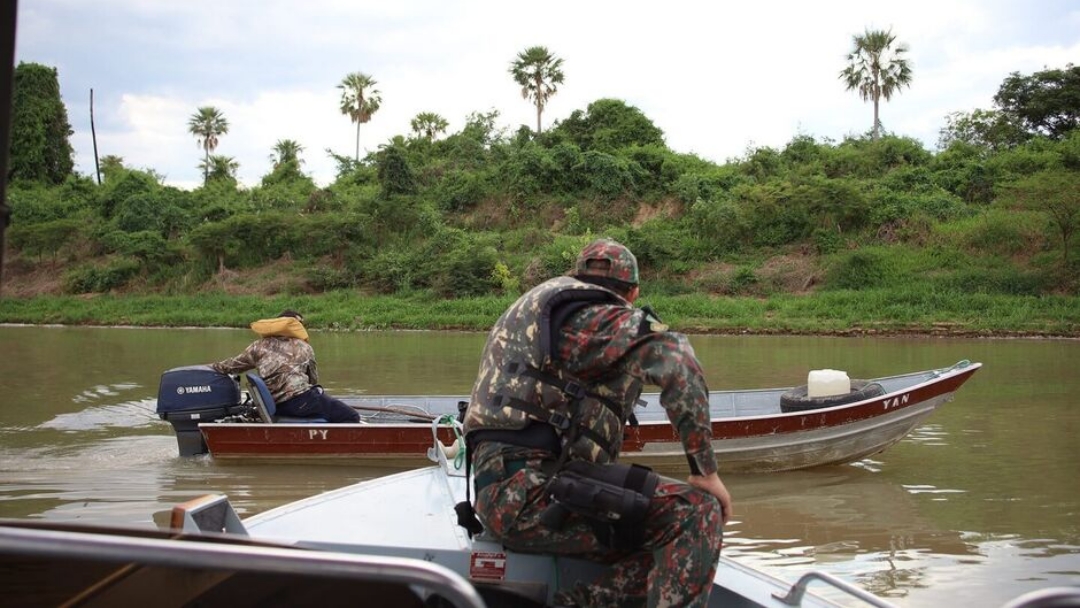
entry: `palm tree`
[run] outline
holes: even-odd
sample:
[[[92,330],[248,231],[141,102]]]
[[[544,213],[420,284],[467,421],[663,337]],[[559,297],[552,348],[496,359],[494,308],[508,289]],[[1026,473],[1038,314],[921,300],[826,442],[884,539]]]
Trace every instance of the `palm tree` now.
[[[445,132],[449,125],[448,121],[439,114],[430,112],[421,112],[415,117],[410,122],[412,130],[418,134],[423,136],[432,141],[437,135]]]
[[[239,168],[239,164],[233,157],[229,157],[222,155],[213,155],[208,157],[197,166],[202,169],[207,177],[206,180],[227,180],[235,182],[237,172]]]
[[[197,137],[198,144],[204,151],[204,157],[202,165],[204,169],[204,186],[209,177],[210,159],[210,152],[216,149],[220,136],[228,133],[228,124],[220,110],[211,106],[205,106],[200,108],[189,118],[189,132]]]
[[[286,163],[294,162],[298,165],[303,164],[303,160],[299,158],[299,154],[304,150],[303,146],[291,139],[278,140],[273,149],[274,153],[270,155],[270,158],[276,168]]]
[[[380,108],[381,100],[379,91],[373,88],[378,83],[370,76],[360,72],[355,72],[347,75],[337,87],[342,90],[340,110],[346,115],[357,125],[355,161],[359,162],[359,139],[360,125],[369,122],[372,116]]]
[[[537,110],[537,133],[541,133],[541,117],[543,110],[551,96],[557,92],[557,85],[562,84],[565,76],[561,70],[563,60],[554,56],[544,46],[533,46],[518,54],[516,60],[512,62],[510,72],[516,82],[522,86],[522,94],[523,98],[532,100]]]
[[[104,155],[100,160],[100,168],[105,180],[108,181],[112,175],[113,175],[124,169],[123,158],[117,155]]]
[[[896,38],[890,30],[867,30],[861,35],[853,35],[854,49],[846,56],[850,64],[840,74],[840,78],[844,80],[848,90],[857,90],[864,101],[872,100],[874,105],[873,139],[878,139],[880,131],[879,103],[882,98],[888,101],[901,87],[910,86],[912,78],[912,68],[905,54],[909,48],[903,43],[894,45]]]

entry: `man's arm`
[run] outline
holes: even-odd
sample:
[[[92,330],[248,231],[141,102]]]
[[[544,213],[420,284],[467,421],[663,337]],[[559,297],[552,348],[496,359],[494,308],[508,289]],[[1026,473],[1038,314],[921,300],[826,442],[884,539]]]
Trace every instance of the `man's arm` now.
[[[219,373],[228,374],[240,373],[257,367],[255,356],[255,343],[252,343],[241,353],[235,357],[211,364],[210,367]]]
[[[627,372],[660,389],[660,402],[682,442],[693,476],[707,476],[718,471],[712,444],[711,425],[709,415],[709,395],[703,372],[690,344],[684,335],[671,332],[657,332],[638,337],[624,359]]]
[[[571,373],[585,378],[598,376],[616,367],[646,384],[661,387],[660,400],[683,445],[691,471],[690,484],[717,497],[724,509],[726,519],[732,512],[731,496],[718,476],[716,458],[713,450],[709,406],[709,394],[702,370],[691,345],[684,335],[669,331],[652,332],[642,310],[617,307],[592,307],[582,311],[561,328],[560,355]]]

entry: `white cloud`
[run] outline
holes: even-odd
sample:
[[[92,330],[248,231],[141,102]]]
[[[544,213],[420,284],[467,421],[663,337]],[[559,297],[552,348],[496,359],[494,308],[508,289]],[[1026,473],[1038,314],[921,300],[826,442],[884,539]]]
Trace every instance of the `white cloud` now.
[[[947,113],[991,106],[993,95],[1007,74],[1063,66],[1080,54],[1074,26],[1080,25],[1080,10],[1055,2],[1024,8],[1006,0],[913,0],[906,3],[854,0],[814,3],[791,0],[763,0],[756,3],[551,1],[539,7],[484,0],[428,0],[394,3],[355,0],[188,2],[38,0],[21,5],[17,59],[57,66],[74,133],[78,171],[92,173],[93,151],[88,131],[86,89],[97,89],[98,149],[166,175],[170,183],[190,187],[199,184],[199,151],[187,128],[188,117],[202,104],[220,107],[231,126],[216,152],[238,160],[242,184],[255,185],[269,169],[268,155],[277,139],[294,139],[304,146],[305,169],[322,185],[333,180],[335,166],[324,150],[353,154],[356,127],[339,112],[337,83],[349,72],[363,71],[377,78],[383,107],[360,131],[361,148],[368,151],[409,130],[409,119],[424,110],[447,117],[452,132],[461,128],[468,113],[498,109],[503,126],[535,125],[535,113],[506,72],[516,53],[531,45],[544,45],[564,60],[565,82],[543,116],[545,127],[602,97],[620,98],[639,108],[665,132],[669,147],[719,161],[743,154],[749,144],[781,147],[798,133],[837,140],[869,129],[873,110],[838,81],[853,36],[867,27],[890,28],[910,47],[915,82],[882,107],[882,118],[888,130],[918,138],[931,148]]]

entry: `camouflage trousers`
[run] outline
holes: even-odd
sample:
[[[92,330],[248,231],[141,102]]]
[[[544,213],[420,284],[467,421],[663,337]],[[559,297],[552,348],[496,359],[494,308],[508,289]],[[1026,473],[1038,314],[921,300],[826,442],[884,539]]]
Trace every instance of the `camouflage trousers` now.
[[[525,553],[540,553],[579,558],[612,565],[597,580],[558,591],[555,597],[557,605],[568,606],[624,607],[637,606],[660,607],[706,607],[722,543],[722,521],[720,503],[711,495],[672,479],[661,478],[644,522],[644,540],[639,548],[629,551],[615,551],[602,544],[589,521],[577,514],[570,514],[560,529],[554,530],[541,523],[541,516],[551,503],[544,490],[549,477],[541,470],[539,459],[522,463],[515,462],[500,480],[480,488],[476,495],[475,509],[486,530],[509,549]],[[500,456],[491,456],[481,467],[488,471],[500,469]]]

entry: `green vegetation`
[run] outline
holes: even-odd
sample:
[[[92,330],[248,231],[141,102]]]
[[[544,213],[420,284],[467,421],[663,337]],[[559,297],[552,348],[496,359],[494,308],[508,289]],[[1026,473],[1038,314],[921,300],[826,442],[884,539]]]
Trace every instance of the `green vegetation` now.
[[[61,97],[57,70],[40,64],[20,63],[14,74],[13,94],[13,110],[10,149],[11,154],[7,174],[8,180],[26,180],[56,185],[63,182],[73,169],[73,151],[68,138],[73,133]]]
[[[814,297],[778,295],[767,298],[735,297],[717,298],[702,294],[643,296],[642,301],[661,312],[665,322],[685,333],[835,334],[840,335],[919,333],[954,336],[1073,336],[1080,334],[1080,311],[1074,298],[969,294],[922,289],[910,290],[880,288],[855,290],[833,290]],[[274,296],[234,295],[219,293],[178,296],[154,295],[103,295],[93,298],[69,296],[0,300],[0,315],[6,322],[34,324],[86,324],[185,327],[245,327],[254,319],[268,317],[287,307],[304,311],[306,323],[315,330],[339,331],[401,329],[486,331],[513,300],[513,296],[481,296],[465,299],[443,299],[430,295],[357,297],[352,291],[334,291],[316,295]]]
[[[363,159],[337,156],[338,176],[328,187],[318,187],[301,169],[302,146],[280,139],[271,154],[272,168],[256,187],[238,188],[234,160],[209,154],[209,131],[199,133],[207,170],[205,185],[191,192],[165,186],[152,170],[131,170],[116,156],[103,159],[103,184],[69,172],[56,182],[35,164],[10,180],[9,201],[13,211],[0,320],[8,322],[242,326],[289,304],[323,328],[486,328],[521,291],[565,271],[582,245],[601,234],[621,240],[638,255],[645,298],[673,325],[686,331],[995,333],[1080,335],[1080,269],[1075,240],[1080,223],[1080,140],[1074,106],[1059,100],[1080,93],[1080,68],[1071,67],[1006,78],[995,109],[954,116],[942,131],[942,148],[931,152],[911,138],[886,132],[831,141],[800,134],[781,148],[757,147],[721,165],[667,148],[662,131],[637,108],[616,99],[598,99],[542,132],[524,126],[512,132],[498,125],[498,112],[472,113],[460,131],[443,135],[446,121],[433,112],[417,115],[411,135],[396,136]],[[379,105],[369,76],[358,94],[345,78],[342,108],[359,126]],[[546,51],[549,69],[562,65]]]

